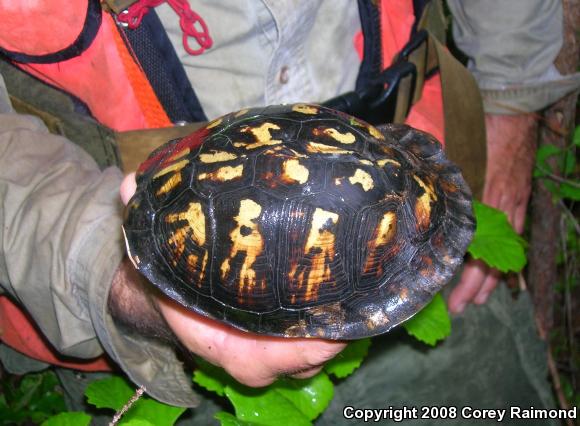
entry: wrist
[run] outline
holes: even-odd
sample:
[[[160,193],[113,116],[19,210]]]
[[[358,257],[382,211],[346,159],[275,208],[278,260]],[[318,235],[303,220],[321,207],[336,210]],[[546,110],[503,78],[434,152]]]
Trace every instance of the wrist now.
[[[145,278],[141,276],[128,259],[124,257],[114,276],[108,299],[108,309],[117,324],[144,336],[172,342],[176,339],[158,309],[158,301],[162,296]]]

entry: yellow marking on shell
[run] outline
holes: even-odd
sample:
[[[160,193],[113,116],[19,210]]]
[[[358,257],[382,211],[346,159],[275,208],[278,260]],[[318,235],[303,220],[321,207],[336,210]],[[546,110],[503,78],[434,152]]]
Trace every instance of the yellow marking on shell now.
[[[375,329],[379,326],[386,324],[389,322],[389,318],[387,316],[382,310],[378,309],[371,314],[369,316],[366,322],[367,327],[371,330]]]
[[[255,221],[261,215],[262,207],[251,199],[241,199],[238,215],[233,218],[237,224],[236,228],[230,233],[230,239],[232,242],[229,257],[223,261],[220,270],[222,279],[226,278],[230,272],[231,266],[231,261],[236,257],[239,252],[243,252],[245,255],[239,274],[239,284],[238,293],[250,292],[258,284],[255,270],[253,269],[253,265],[258,257],[264,251],[264,240]],[[264,277],[259,284],[261,288],[265,288]],[[242,232],[242,228],[249,228],[249,232]]]
[[[354,151],[348,150],[333,146],[319,143],[315,142],[309,141],[306,147],[307,151],[311,153],[334,154],[354,154]]]
[[[245,146],[247,150],[251,149],[255,149],[264,146],[268,146],[277,145],[283,142],[277,139],[273,139],[270,133],[271,130],[278,130],[281,128],[279,126],[273,123],[266,122],[257,127],[244,127],[241,131],[245,133],[249,132],[253,134],[257,142],[249,144],[245,142],[238,142],[234,143],[234,146],[239,147]]]
[[[387,164],[392,164],[400,168],[401,164],[395,160],[391,159],[380,159],[382,160],[378,160],[377,163],[380,167],[384,167]]]
[[[210,122],[206,127],[206,129],[211,129],[218,126],[222,123],[223,119],[224,118],[219,118]]]
[[[335,178],[335,185],[337,186],[342,185],[342,178]]]
[[[375,127],[371,125],[367,125],[366,127],[370,134],[374,137],[381,140],[385,140],[385,136]]]
[[[301,337],[306,335],[307,325],[305,320],[304,319],[300,319],[297,324],[295,324],[289,327],[285,330],[284,335],[287,337]]]
[[[343,144],[351,144],[355,142],[356,138],[354,134],[350,132],[342,133],[337,130],[338,129],[332,128],[327,128],[323,130],[324,134],[331,137],[339,142]]]
[[[349,178],[349,182],[353,185],[357,184],[357,183],[361,185],[364,191],[366,192],[374,188],[374,182],[370,174],[365,171],[361,169],[356,169],[355,174]]]
[[[309,172],[308,168],[300,164],[297,159],[290,159],[283,162],[283,177],[282,175],[283,180],[289,179],[292,182],[297,182],[303,184],[307,181],[309,176]]]
[[[199,158],[202,163],[212,163],[223,162],[233,160],[237,158],[236,154],[224,151],[214,151],[211,153],[203,153],[199,155]]]
[[[415,174],[413,177],[414,179],[425,192],[417,199],[415,206],[415,212],[417,219],[418,226],[423,230],[428,228],[430,223],[431,202],[437,200],[437,196],[435,193],[433,186],[429,181],[426,183],[417,176]]]
[[[290,149],[290,150],[296,157],[303,158],[308,158],[308,156],[304,154],[299,153],[293,149]]]
[[[262,154],[269,155],[273,155],[277,157],[285,157],[287,158],[293,156],[299,158],[308,158],[308,155],[305,155],[298,152],[293,149],[281,146],[276,146],[263,152]],[[287,150],[291,152],[291,156],[288,152],[279,152],[282,151]]]
[[[407,288],[403,288],[400,292],[399,294],[399,298],[400,300],[405,302],[408,301],[409,297],[408,296],[408,290]]]
[[[187,225],[174,231],[168,241],[170,245],[174,246],[173,251],[174,256],[172,260],[173,266],[177,265],[178,260],[180,259],[185,249],[186,239],[188,235],[190,229]]]
[[[187,267],[190,272],[192,272],[196,270],[196,266],[199,259],[197,255],[193,254],[189,254],[187,258]]]
[[[169,173],[178,171],[185,167],[189,162],[189,160],[185,159],[170,165],[166,167],[157,173],[153,176],[153,179],[156,179]]]
[[[382,260],[377,259],[378,252],[377,254],[378,248],[384,246],[391,241],[396,232],[396,214],[390,211],[385,213],[375,230],[372,239],[368,241],[367,246],[368,250],[367,255],[367,259],[364,268],[365,274],[372,270],[373,266],[376,266],[377,270],[377,276],[381,276],[383,272]]]
[[[198,180],[208,180],[220,182],[223,182],[239,178],[243,175],[243,164],[234,167],[232,166],[225,166],[218,169],[212,172],[204,173],[200,173],[198,176]]]
[[[314,115],[318,113],[319,109],[316,107],[311,105],[303,104],[297,104],[292,107],[292,111],[301,113],[305,114]]]
[[[209,252],[205,251],[201,266],[202,267],[198,267],[199,258],[197,255],[193,254],[188,255],[187,260],[187,267],[190,273],[193,275],[198,272],[197,282],[196,285],[201,288],[203,280],[204,279],[207,265],[208,257],[208,253]]]
[[[364,128],[368,131],[370,135],[377,139],[384,140],[385,140],[385,136],[375,127],[365,122],[358,120],[355,118],[351,118],[350,123],[351,125],[355,125]]]
[[[362,164],[368,165],[372,166],[373,164],[373,162],[369,160],[364,159],[360,159],[359,162]]]
[[[281,157],[285,155],[278,152],[280,151],[284,148],[281,146],[274,146],[276,147],[267,150],[263,152],[263,154],[276,156],[277,157]]]
[[[311,266],[307,272],[305,268],[298,272],[299,265],[297,261],[292,267],[289,273],[290,280],[297,282],[299,289],[306,283],[305,299],[309,301],[317,299],[317,291],[320,284],[331,279],[331,272],[329,264],[334,258],[335,254],[335,235],[329,230],[324,228],[326,224],[330,221],[334,224],[338,223],[339,218],[338,214],[324,210],[320,208],[316,208],[312,218],[310,231],[304,249],[304,255],[311,256]]]
[[[167,223],[174,223],[180,221],[186,221],[187,225],[175,231],[169,241],[172,244],[178,244],[185,243],[185,237],[191,232],[191,237],[197,245],[202,246],[205,244],[206,238],[206,220],[202,208],[201,203],[197,202],[190,202],[187,210],[179,213],[175,213],[168,215],[165,219]]]
[[[159,189],[154,195],[159,196],[165,194],[169,192],[181,183],[182,179],[181,175],[181,172],[180,172],[173,174]]]
[[[249,109],[245,108],[246,109],[243,109],[239,111],[234,115],[236,118],[244,115],[248,112],[249,112]]]
[[[169,157],[165,160],[164,159],[164,163],[167,163],[172,162],[189,154],[190,153],[190,149],[186,147],[179,151],[175,152]]]
[[[437,201],[437,196],[434,190],[434,188],[431,182],[429,181],[426,183],[417,176],[413,175],[414,180],[418,183],[425,192],[426,195],[428,195],[428,198]]]

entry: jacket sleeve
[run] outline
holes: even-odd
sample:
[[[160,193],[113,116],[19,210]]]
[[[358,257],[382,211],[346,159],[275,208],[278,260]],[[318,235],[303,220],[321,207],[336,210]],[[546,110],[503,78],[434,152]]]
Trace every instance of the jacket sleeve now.
[[[539,110],[549,105],[580,86],[580,74],[562,76],[554,66],[554,61],[560,50],[563,40],[563,14],[561,0],[497,0],[475,1],[447,0],[453,15],[453,34],[456,44],[469,58],[469,68],[473,73],[482,91],[486,112],[511,114]]]
[[[191,380],[187,378],[171,347],[134,334],[117,326],[108,312],[107,299],[113,277],[124,255],[124,245],[121,229],[121,204],[118,192],[122,177],[120,169],[109,168],[101,172],[88,154],[64,138],[51,135],[39,119],[13,113],[0,75],[0,289],[23,306],[55,349],[65,356],[88,359],[101,355],[104,349],[138,385],[143,385],[152,396],[174,405],[193,406],[198,402],[191,389]]]

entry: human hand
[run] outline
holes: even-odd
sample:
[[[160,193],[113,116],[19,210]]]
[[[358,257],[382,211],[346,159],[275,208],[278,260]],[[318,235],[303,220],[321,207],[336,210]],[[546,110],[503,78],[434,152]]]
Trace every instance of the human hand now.
[[[537,122],[533,114],[509,115],[497,115],[487,114],[485,118],[487,135],[487,166],[483,197],[483,202],[504,211],[515,230],[519,233],[523,232],[527,207],[531,191],[532,170],[534,166],[537,137]],[[462,313],[467,303],[483,304],[495,288],[501,275],[499,271],[488,267],[485,263],[479,260],[472,259],[466,263],[460,281],[451,293],[448,302],[449,308],[452,313]]]
[[[156,294],[153,302],[174,334],[188,350],[223,368],[241,383],[255,387],[265,386],[273,382],[280,375],[289,375],[296,378],[305,378],[313,376],[321,370],[323,364],[341,351],[347,345],[343,342],[314,339],[289,339],[264,336],[240,331],[226,325],[193,313],[165,296]],[[129,174],[123,181],[120,191],[123,202],[127,204],[136,189],[135,174]]]

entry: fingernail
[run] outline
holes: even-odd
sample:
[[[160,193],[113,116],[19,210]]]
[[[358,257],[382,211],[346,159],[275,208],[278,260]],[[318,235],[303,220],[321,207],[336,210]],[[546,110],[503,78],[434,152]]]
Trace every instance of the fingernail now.
[[[481,293],[483,294],[479,294],[474,300],[474,303],[477,304],[484,304],[488,298],[489,297],[489,293]]]

